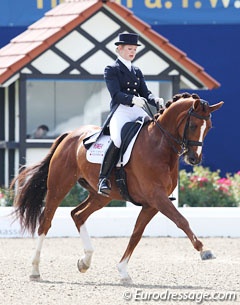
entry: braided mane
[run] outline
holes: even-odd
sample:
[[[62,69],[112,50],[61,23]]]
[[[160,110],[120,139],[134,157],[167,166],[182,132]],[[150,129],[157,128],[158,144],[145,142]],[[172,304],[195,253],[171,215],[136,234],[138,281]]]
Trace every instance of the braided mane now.
[[[187,92],[185,92],[181,94],[177,94],[173,96],[172,100],[168,100],[165,105],[166,108],[170,107],[171,104],[177,101],[182,98],[186,99],[188,98],[192,98],[196,100],[199,99],[200,101],[200,99],[199,95],[195,93],[191,94]],[[162,114],[164,111],[164,109],[160,109],[159,113]]]

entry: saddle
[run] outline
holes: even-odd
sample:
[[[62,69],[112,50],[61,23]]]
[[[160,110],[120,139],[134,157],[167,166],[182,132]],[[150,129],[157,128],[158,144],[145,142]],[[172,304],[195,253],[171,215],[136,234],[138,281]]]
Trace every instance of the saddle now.
[[[121,145],[119,155],[119,161],[115,169],[115,173],[116,183],[120,191],[121,196],[124,200],[132,202],[133,204],[140,205],[133,201],[130,197],[127,186],[126,177],[126,173],[124,167],[130,159],[131,153],[133,147],[138,134],[145,122],[143,117],[139,117],[136,121],[131,122],[127,122],[123,127],[121,131]],[[111,141],[108,128],[105,128],[105,130],[102,130],[88,137],[83,140],[84,145],[87,150],[87,161],[95,163],[101,163],[104,156],[105,152],[109,145]]]

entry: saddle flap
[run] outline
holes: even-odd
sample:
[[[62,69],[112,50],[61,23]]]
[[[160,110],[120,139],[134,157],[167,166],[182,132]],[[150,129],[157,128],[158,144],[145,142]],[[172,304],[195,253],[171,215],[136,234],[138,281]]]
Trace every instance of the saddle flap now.
[[[126,165],[128,162],[130,158],[132,149],[138,134],[140,131],[144,123],[144,119],[142,117],[141,119],[136,121],[137,122],[130,122],[132,127],[130,128],[129,129],[130,125],[128,125],[124,128],[123,126],[123,132],[125,135],[123,140],[122,141],[122,145],[120,149],[120,162],[118,162],[117,167]],[[98,138],[97,141],[92,141],[92,137],[88,143],[90,143],[90,147],[87,151],[87,160],[92,163],[96,163],[101,164],[106,151],[111,141],[111,140],[110,136],[105,135],[101,134]]]
[[[122,141],[120,153],[120,156],[124,154],[127,149],[129,145],[129,144],[133,138],[138,132],[141,128],[144,123],[144,119],[143,117],[139,117],[136,121],[131,122],[127,122],[123,127],[121,131],[121,137]]]

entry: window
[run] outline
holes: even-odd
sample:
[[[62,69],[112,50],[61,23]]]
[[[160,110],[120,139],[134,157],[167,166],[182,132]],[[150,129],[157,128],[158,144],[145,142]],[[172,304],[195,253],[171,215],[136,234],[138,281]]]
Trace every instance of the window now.
[[[101,125],[102,113],[109,111],[109,107],[110,97],[104,81],[51,81],[27,80],[27,138],[35,138],[34,134],[38,126],[46,126],[48,130],[46,134],[42,137],[49,138],[54,138],[66,131],[72,130],[82,125],[92,124],[95,125]]]

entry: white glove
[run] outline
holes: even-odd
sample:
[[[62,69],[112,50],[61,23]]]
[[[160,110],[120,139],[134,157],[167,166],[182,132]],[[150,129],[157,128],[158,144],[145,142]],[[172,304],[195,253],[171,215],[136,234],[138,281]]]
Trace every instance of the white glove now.
[[[165,103],[163,98],[158,97],[156,99],[155,97],[155,102],[157,105],[158,103],[160,107],[165,108]]]
[[[137,106],[142,108],[145,104],[145,99],[141,97],[137,96],[134,96],[132,100],[132,103],[136,105]]]

